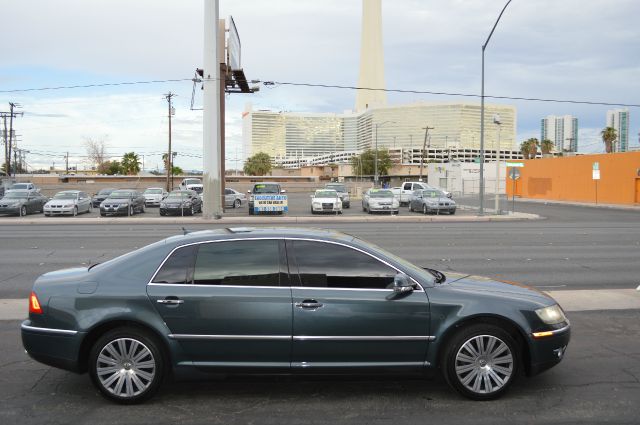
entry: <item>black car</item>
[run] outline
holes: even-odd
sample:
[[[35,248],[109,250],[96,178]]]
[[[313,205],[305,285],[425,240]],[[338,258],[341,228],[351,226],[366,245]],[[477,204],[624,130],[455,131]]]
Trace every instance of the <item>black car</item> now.
[[[35,190],[16,190],[12,189],[7,191],[0,200],[0,214],[12,214],[22,216],[24,216],[30,213],[43,212],[44,210],[44,205],[48,200],[48,199]]]
[[[108,398],[123,403],[137,403],[152,396],[167,375],[179,379],[216,374],[385,374],[427,375],[441,371],[452,388],[470,399],[485,400],[501,397],[521,372],[533,376],[561,362],[570,339],[570,324],[557,302],[546,294],[520,284],[502,282],[487,278],[418,267],[395,255],[353,236],[327,230],[241,227],[194,232],[167,238],[102,264],[47,273],[37,279],[30,294],[29,318],[21,324],[23,346],[32,358],[46,364],[80,373],[88,371],[96,387]]]
[[[133,216],[136,212],[145,213],[145,197],[139,192],[135,190],[123,189],[125,190],[119,189],[111,192],[105,200],[100,203],[100,215],[104,217],[108,215],[122,215]]]
[[[102,201],[104,201],[108,196],[112,192],[118,189],[112,188],[104,188],[106,189],[102,189],[92,197],[92,206],[95,208],[99,208]]]
[[[160,203],[159,212],[161,216],[170,215],[193,215],[202,211],[202,200],[196,191],[192,190],[177,190],[169,193]]]

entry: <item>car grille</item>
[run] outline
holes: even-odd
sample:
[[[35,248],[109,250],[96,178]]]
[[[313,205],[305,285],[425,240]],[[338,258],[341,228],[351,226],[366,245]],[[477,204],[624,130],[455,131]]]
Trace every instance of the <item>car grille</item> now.
[[[333,203],[322,203],[322,208],[325,209],[333,209]]]
[[[0,208],[5,208],[9,206],[8,204],[2,204],[1,203]]]
[[[203,188],[197,187],[195,187],[190,190],[192,190],[199,194],[203,192]]]

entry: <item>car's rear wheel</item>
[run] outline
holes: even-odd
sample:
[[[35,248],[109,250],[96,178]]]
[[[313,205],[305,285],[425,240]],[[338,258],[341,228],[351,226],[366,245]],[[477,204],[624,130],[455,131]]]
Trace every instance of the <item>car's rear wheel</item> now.
[[[241,207],[241,203],[240,199],[237,199],[234,201],[233,208],[239,208]]]
[[[77,216],[78,214],[78,207],[76,206],[74,206],[72,214],[73,216]]]
[[[426,205],[427,204],[423,204],[423,209],[422,207],[423,213],[424,214],[426,214],[424,215],[428,214],[428,209]]]
[[[491,324],[479,324],[465,328],[455,335],[449,343],[443,358],[443,374],[449,385],[463,396],[476,400],[488,400],[500,397],[507,389],[517,375],[519,364],[519,356],[516,342],[510,334],[501,328]]]
[[[20,216],[26,216],[27,214],[27,207],[23,205],[20,209]]]
[[[145,208],[146,208],[145,204],[142,204],[141,209],[141,213],[145,213]]]
[[[124,404],[132,404],[141,402],[152,396],[161,385],[164,375],[165,364],[159,343],[153,336],[142,330],[132,327],[122,327],[108,332],[97,340],[92,348],[89,357],[89,372],[94,384],[106,398]]]

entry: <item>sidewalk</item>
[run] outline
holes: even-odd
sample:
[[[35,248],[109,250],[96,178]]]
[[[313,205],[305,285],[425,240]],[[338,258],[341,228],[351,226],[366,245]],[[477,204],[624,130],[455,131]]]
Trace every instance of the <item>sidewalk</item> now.
[[[616,209],[621,210],[632,211],[636,211],[640,212],[640,205],[629,205],[613,204],[591,203],[568,201],[552,200],[548,200],[529,198],[522,198],[516,197],[516,202],[526,202],[543,204],[560,205],[566,205],[586,207],[597,208]]]

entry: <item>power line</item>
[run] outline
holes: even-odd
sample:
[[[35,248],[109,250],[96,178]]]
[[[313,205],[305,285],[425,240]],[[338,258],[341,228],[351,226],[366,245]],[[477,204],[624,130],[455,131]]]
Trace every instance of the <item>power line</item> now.
[[[83,85],[62,86],[50,87],[29,88],[23,89],[0,90],[0,93],[10,93],[27,92],[36,91],[59,90],[67,89],[88,88],[102,87],[119,86],[163,83],[192,81],[192,78],[186,78],[184,79],[176,79],[156,80],[110,83],[99,83]]]
[[[264,86],[283,85],[324,88],[328,88],[357,90],[380,91],[389,92],[415,94],[424,94],[450,96],[465,97],[481,98],[481,95],[468,93],[444,92],[421,90],[395,89],[390,89],[350,86],[316,83],[287,82],[275,81],[268,81],[252,80],[251,83],[258,83],[262,82]],[[608,102],[580,100],[562,99],[551,99],[527,97],[505,96],[495,96],[485,95],[486,98],[509,100],[534,101],[539,102],[561,103],[580,104],[606,106],[640,107],[640,104],[632,104]]]

